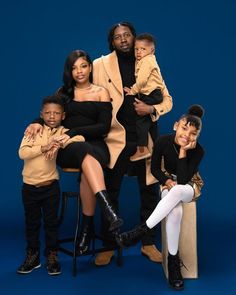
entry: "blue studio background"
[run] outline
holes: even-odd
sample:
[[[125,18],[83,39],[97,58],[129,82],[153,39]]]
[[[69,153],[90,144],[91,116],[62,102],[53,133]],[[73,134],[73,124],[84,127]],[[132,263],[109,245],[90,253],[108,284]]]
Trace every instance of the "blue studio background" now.
[[[216,293],[235,294],[235,281],[236,277],[235,264],[236,231],[235,208],[236,204],[234,190],[235,146],[233,142],[235,131],[233,124],[235,92],[234,84],[235,74],[236,31],[235,20],[236,2],[232,0],[203,1],[173,0],[141,2],[135,1],[95,1],[85,2],[73,0],[64,1],[56,0],[47,1],[14,0],[0,2],[0,16],[1,44],[0,49],[1,81],[1,187],[0,210],[0,290],[12,295],[19,291],[25,294],[56,293],[61,294],[94,293],[101,294],[105,292],[144,294],[142,293],[168,294],[173,293],[167,286],[160,266],[145,260],[140,254],[140,245],[125,251],[124,267],[118,269],[114,263],[106,268],[96,269],[89,257],[81,259],[81,268],[76,278],[71,277],[71,259],[65,256],[61,256],[63,275],[53,278],[48,276],[44,267],[27,276],[18,276],[15,271],[24,256],[24,236],[23,210],[20,193],[22,181],[21,173],[22,165],[17,153],[20,142],[27,124],[38,115],[41,101],[43,97],[54,92],[61,84],[64,61],[67,55],[74,49],[85,49],[93,59],[108,53],[107,34],[109,29],[113,24],[123,20],[133,23],[138,33],[150,31],[157,39],[156,55],[164,78],[174,103],[172,111],[159,119],[160,133],[171,132],[174,121],[193,103],[199,103],[205,107],[204,125],[200,140],[206,151],[200,170],[205,182],[202,196],[198,203],[198,233],[199,279],[186,281],[186,294],[197,294]],[[125,179],[122,187],[121,202],[121,213],[125,221],[125,228],[130,228],[139,222],[138,216],[139,198],[135,179]],[[62,179],[62,188],[76,188],[75,178],[71,176]],[[68,221],[67,230],[72,230]],[[73,215],[73,207],[69,217]]]

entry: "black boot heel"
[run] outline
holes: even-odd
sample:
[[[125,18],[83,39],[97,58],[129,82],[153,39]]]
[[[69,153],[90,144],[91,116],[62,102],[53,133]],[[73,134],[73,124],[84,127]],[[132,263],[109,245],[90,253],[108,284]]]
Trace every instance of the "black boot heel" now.
[[[78,253],[81,255],[85,253],[89,250],[92,237],[94,233],[93,216],[87,216],[83,214],[82,224],[81,233],[80,232],[77,248]]]

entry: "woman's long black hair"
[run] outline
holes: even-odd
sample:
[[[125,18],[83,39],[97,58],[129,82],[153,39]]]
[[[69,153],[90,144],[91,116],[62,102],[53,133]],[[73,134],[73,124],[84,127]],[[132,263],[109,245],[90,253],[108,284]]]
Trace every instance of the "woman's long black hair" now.
[[[77,59],[82,57],[83,58],[92,66],[92,62],[90,57],[85,51],[81,50],[75,50],[70,53],[67,57],[64,65],[63,80],[63,85],[57,92],[58,95],[60,95],[64,102],[67,103],[73,99],[74,95],[74,91],[75,81],[72,76],[72,73],[73,67]],[[92,84],[92,70],[89,77],[89,80]]]

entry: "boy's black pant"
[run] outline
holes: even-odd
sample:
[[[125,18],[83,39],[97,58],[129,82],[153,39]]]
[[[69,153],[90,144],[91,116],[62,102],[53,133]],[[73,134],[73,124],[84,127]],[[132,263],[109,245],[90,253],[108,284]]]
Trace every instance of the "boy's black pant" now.
[[[25,230],[27,245],[27,249],[40,250],[40,241],[39,239],[40,235],[41,219],[43,218],[45,234],[45,253],[46,257],[50,250],[58,250],[58,213],[60,198],[60,192],[59,183],[56,179],[52,184],[46,186],[38,187],[24,183],[22,189],[22,196],[25,214]]]
[[[150,116],[151,115],[141,116],[137,115],[136,120],[136,124],[137,142],[138,146],[147,146],[148,144],[148,133],[152,123]],[[163,97],[162,93],[160,89],[156,89],[153,91],[148,95],[141,94],[139,95],[139,99],[143,102],[149,105],[152,105],[159,104],[163,101]]]

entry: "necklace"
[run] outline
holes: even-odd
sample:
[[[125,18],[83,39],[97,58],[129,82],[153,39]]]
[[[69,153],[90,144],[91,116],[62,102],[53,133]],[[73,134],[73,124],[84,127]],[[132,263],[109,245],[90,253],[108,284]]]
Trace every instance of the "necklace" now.
[[[88,90],[92,88],[92,84],[91,83],[88,87],[84,88],[79,88],[79,87],[75,85],[75,88],[80,91],[84,91]]]
[[[179,155],[179,153],[174,143],[173,142],[173,147],[177,155]]]

